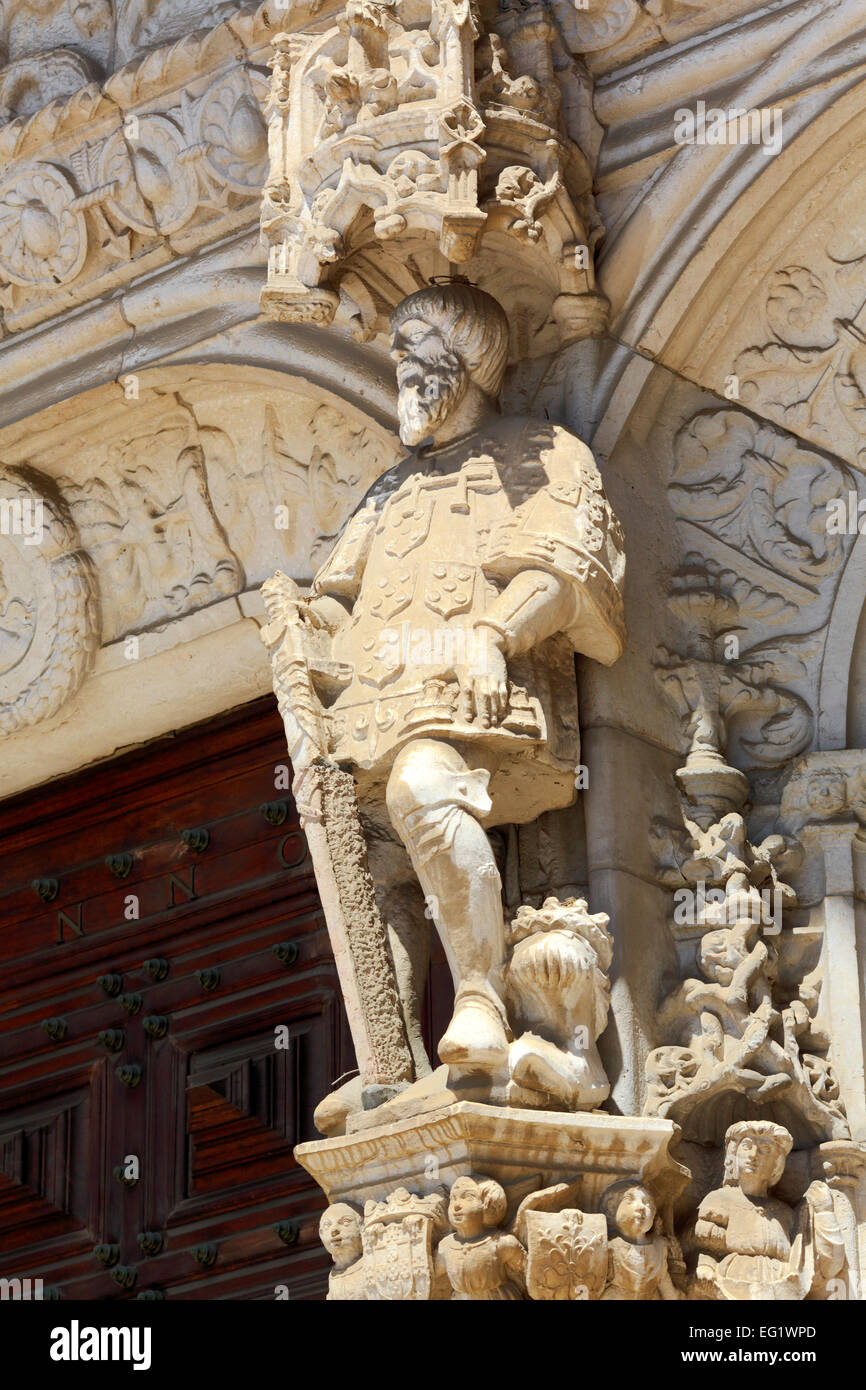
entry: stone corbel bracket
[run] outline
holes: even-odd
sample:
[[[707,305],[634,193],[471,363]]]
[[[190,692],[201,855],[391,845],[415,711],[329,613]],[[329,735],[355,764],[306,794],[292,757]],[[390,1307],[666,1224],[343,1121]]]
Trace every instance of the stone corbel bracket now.
[[[402,0],[351,0],[338,24],[323,34],[280,34],[273,41],[271,97],[268,105],[270,169],[263,196],[261,228],[269,250],[268,277],[261,304],[268,315],[283,321],[329,323],[344,299],[357,336],[367,340],[383,329],[391,306],[432,272],[471,265],[472,278],[494,281],[506,306],[517,263],[524,257],[532,279],[549,290],[543,312],[557,324],[560,343],[602,333],[607,324],[607,301],[596,289],[592,258],[602,229],[591,195],[592,173],[588,159],[566,129],[560,80],[574,82],[570,59],[544,4],[506,10],[497,17],[497,31],[486,31],[471,0],[433,0],[424,20]]]

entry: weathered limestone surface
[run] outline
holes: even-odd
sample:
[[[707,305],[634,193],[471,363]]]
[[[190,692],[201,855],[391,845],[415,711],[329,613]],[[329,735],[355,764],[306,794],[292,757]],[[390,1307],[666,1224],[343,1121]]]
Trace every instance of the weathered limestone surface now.
[[[864,14],[862,1],[630,0],[497,6],[468,0],[305,0],[289,8],[222,0],[6,0],[0,18],[0,788],[6,796],[266,693],[273,675],[260,630],[286,658],[276,681],[288,726],[306,668],[323,707],[290,750],[358,1048],[359,1078],[319,1106],[324,1139],[300,1155],[335,1202],[322,1234],[335,1256],[332,1298],[859,1298],[866,1255],[863,778],[866,767],[866,544],[859,527],[864,489]],[[456,570],[403,599],[418,562],[419,498],[387,491],[405,453],[442,428],[441,403],[473,445],[455,454],[469,509],[450,513]],[[481,351],[425,334],[392,312],[431,279],[460,274],[494,297],[505,316]],[[442,1071],[420,1043],[420,994],[431,922],[446,940],[459,995]],[[678,112],[698,105],[782,115],[779,143],[677,143]],[[404,506],[405,552],[371,562],[383,587],[377,642],[366,652],[351,619],[377,528],[392,502]],[[523,496],[495,502],[497,479],[541,467],[537,525]],[[313,645],[297,646],[286,616],[306,611],[315,576]],[[351,845],[362,893],[328,870],[338,844]],[[443,633],[461,630],[466,671],[441,671]],[[352,795],[321,796],[329,775],[317,757],[352,770]],[[612,1160],[615,1135],[659,1160]],[[773,1231],[760,1255],[751,1246],[756,1209]],[[360,1166],[329,1182],[350,1151]]]
[[[336,1261],[329,1297],[360,1299],[548,1300],[683,1297],[670,1272],[682,1283],[685,1270],[671,1218],[673,1203],[688,1181],[688,1173],[668,1152],[677,1129],[668,1122],[618,1118],[600,1113],[563,1115],[459,1102],[431,1109],[419,1118],[364,1130],[339,1139],[300,1145],[296,1156],[324,1188],[331,1204],[322,1220],[324,1239]],[[328,1238],[328,1229],[340,1216],[348,1224],[354,1214],[352,1280]]]

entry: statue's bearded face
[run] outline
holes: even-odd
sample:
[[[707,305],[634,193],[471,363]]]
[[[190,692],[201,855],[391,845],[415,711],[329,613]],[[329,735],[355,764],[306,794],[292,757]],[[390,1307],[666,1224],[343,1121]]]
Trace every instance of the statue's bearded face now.
[[[433,322],[413,317],[401,324],[394,334],[392,355],[397,364],[398,398],[398,412],[401,441],[409,448],[432,436],[459,404],[465,393],[469,378],[461,358],[450,348],[447,340]]]

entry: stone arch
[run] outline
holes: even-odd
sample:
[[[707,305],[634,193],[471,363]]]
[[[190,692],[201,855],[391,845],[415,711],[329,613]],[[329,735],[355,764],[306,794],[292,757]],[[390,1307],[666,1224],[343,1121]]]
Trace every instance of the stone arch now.
[[[394,395],[385,344],[361,346],[346,329],[272,323],[259,317],[259,298],[264,278],[256,242],[246,236],[231,247],[170,269],[74,316],[60,318],[37,334],[14,338],[5,344],[0,374],[0,420],[14,422],[82,394],[83,375],[90,390],[167,362],[192,363],[223,362],[279,371],[300,378],[345,399],[387,427],[394,419]]]
[[[801,228],[809,219],[819,184],[864,138],[863,80],[858,71],[846,71],[847,63],[826,55],[831,44],[850,29],[858,0],[850,0],[817,18],[810,15],[792,41],[785,43],[771,62],[762,65],[736,93],[736,107],[759,107],[784,95],[793,98],[785,112],[786,126],[795,133],[778,155],[769,160],[759,146],[687,146],[679,148],[610,232],[599,263],[600,281],[613,306],[613,326],[619,338],[667,358],[677,370],[692,362],[698,336],[729,298],[740,304],[754,291],[754,282],[744,281],[739,271],[757,245],[766,257],[761,231],[780,226]],[[825,107],[816,115],[813,103],[796,103],[796,95],[827,59]],[[737,248],[737,242],[747,227],[753,234]]]
[[[5,729],[2,789],[10,792],[39,781],[46,766],[57,774],[268,693],[271,673],[256,630],[264,615],[258,589],[277,568],[308,584],[345,518],[369,486],[398,456],[397,438],[373,414],[358,407],[366,389],[364,373],[345,370],[336,382],[346,394],[323,389],[314,378],[251,362],[234,342],[221,359],[217,347],[194,349],[195,361],[158,365],[67,398],[0,431],[0,454],[7,479],[37,479],[48,526],[63,526],[62,546],[46,558],[17,539],[0,538],[0,618],[29,623],[26,655],[18,661],[12,635],[7,641],[0,699],[21,714]],[[85,625],[88,643],[64,664],[58,619],[75,599],[81,610],[75,631]],[[17,690],[16,671],[27,687]]]
[[[649,193],[671,222],[660,243],[649,238],[645,219],[652,211],[638,208],[612,231],[601,262],[600,281],[613,306],[616,338],[597,378],[596,427],[591,443],[601,458],[615,460],[630,432],[651,436],[655,452],[673,451],[676,433],[687,416],[708,408],[736,410],[789,435],[805,456],[838,468],[839,493],[866,496],[866,398],[859,386],[866,354],[857,315],[866,298],[866,179],[862,160],[851,155],[866,147],[866,113],[862,75],[848,75],[821,98],[825,109],[792,115],[792,137],[771,160],[758,148],[684,148],[662,170]],[[815,650],[802,658],[811,668],[814,748],[844,747],[863,737],[855,707],[865,678],[857,675],[866,636],[860,620],[866,598],[866,555],[860,536],[846,539],[844,562],[811,586],[808,627],[817,635]],[[784,52],[773,68],[796,91],[791,51]],[[799,46],[817,62],[820,52],[804,32]],[[757,639],[774,643],[779,630],[757,626]],[[598,674],[600,686],[616,685],[622,671]],[[741,395],[726,401],[725,386],[732,376]],[[822,502],[816,494],[811,525],[818,524]],[[748,105],[750,89],[737,94],[737,106]],[[628,533],[629,496],[620,503]]]

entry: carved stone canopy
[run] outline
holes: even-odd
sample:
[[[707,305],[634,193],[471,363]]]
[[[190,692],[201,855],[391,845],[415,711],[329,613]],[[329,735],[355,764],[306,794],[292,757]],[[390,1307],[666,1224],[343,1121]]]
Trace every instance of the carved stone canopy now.
[[[337,23],[322,33],[285,33],[275,37],[269,116],[270,169],[263,202],[261,230],[271,250],[263,308],[281,320],[329,323],[340,305],[363,340],[383,330],[389,308],[428,276],[471,263],[471,277],[494,289],[513,319],[515,306],[524,309],[520,356],[551,350],[563,342],[603,332],[608,301],[595,290],[592,250],[602,231],[591,195],[592,170],[576,134],[590,122],[589,94],[545,4],[507,5],[489,18],[473,0],[351,0]]]

